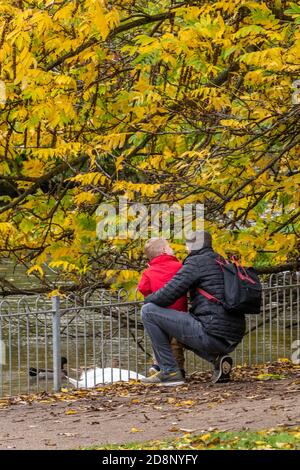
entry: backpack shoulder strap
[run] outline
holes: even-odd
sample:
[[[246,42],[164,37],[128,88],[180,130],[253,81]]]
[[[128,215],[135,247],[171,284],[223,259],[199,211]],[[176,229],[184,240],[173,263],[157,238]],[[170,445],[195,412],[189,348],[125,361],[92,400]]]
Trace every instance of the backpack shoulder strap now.
[[[206,291],[200,288],[197,288],[197,291],[206,298],[210,301],[215,303],[222,304],[224,303],[218,299],[214,296]]]

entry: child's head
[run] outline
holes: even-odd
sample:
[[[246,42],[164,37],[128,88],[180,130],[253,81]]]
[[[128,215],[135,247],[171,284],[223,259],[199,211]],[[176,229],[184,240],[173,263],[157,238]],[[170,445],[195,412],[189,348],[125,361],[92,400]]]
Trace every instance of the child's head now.
[[[171,255],[173,254],[173,251],[166,239],[162,238],[152,238],[146,242],[145,247],[145,253],[148,259],[150,260],[162,254],[166,254]]]

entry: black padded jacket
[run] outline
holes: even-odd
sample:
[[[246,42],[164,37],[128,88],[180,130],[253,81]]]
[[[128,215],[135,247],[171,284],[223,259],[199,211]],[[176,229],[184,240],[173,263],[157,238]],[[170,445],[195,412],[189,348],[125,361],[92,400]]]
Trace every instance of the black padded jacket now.
[[[245,315],[234,315],[227,312],[222,305],[210,301],[196,290],[200,287],[211,294],[221,301],[224,301],[224,283],[223,274],[216,260],[219,255],[210,248],[202,248],[202,249],[191,252],[185,260],[182,267],[172,279],[162,288],[156,292],[146,297],[145,303],[153,303],[162,307],[167,307],[171,305],[179,298],[184,295],[189,291],[190,294],[191,306],[189,313],[196,319],[201,322],[207,333],[234,343],[240,342],[245,333]]]

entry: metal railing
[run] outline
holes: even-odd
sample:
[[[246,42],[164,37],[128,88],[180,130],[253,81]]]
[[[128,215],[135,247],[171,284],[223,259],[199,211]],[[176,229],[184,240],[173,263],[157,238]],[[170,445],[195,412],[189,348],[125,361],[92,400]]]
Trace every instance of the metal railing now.
[[[140,315],[141,301],[130,299],[127,292],[122,290],[115,294],[104,290],[86,293],[83,297],[73,294],[63,298],[55,297],[50,299],[45,296],[4,299],[0,301],[0,397],[43,391],[59,390],[61,385],[70,386],[65,376],[73,378],[78,386],[87,386],[120,380],[126,370],[130,379],[138,374],[146,375],[152,360],[151,344],[144,331]],[[283,357],[291,358],[296,340],[300,341],[300,273],[285,273],[270,276],[263,284],[263,297],[261,315],[247,317],[247,333],[241,343],[233,354],[236,364],[247,364],[271,362]],[[186,351],[186,368],[188,373],[198,370],[206,370],[211,366],[189,351]],[[61,369],[61,356],[66,357],[67,363],[65,374]],[[32,377],[32,368],[38,369],[39,373]],[[81,373],[90,369],[90,374]]]

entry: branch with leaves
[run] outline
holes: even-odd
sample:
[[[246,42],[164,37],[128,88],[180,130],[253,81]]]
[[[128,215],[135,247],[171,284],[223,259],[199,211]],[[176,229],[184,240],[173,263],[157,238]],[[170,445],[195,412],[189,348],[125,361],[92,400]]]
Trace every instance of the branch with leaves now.
[[[233,249],[245,264],[252,264],[267,273],[297,262],[299,254],[299,99],[294,83],[300,77],[298,31],[300,12],[295,2],[257,2],[238,0],[231,2],[163,0],[159,3],[146,0],[74,0],[60,2],[28,0],[24,3],[7,0],[0,3],[0,79],[5,85],[6,101],[0,100],[0,256],[25,267],[41,282],[41,289],[56,289],[59,281],[84,290],[88,284],[134,288],[143,262],[142,242],[138,240],[100,240],[96,238],[97,208],[101,202],[117,204],[119,196],[127,196],[130,206],[139,201],[149,209],[160,204],[205,204],[206,227],[212,233],[216,250],[225,255]],[[18,291],[4,276],[2,293]],[[174,248],[184,257],[183,241],[172,239]],[[45,265],[56,272],[52,279],[45,278]]]

